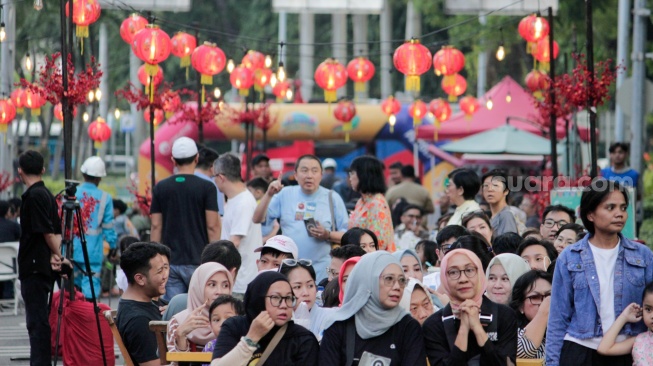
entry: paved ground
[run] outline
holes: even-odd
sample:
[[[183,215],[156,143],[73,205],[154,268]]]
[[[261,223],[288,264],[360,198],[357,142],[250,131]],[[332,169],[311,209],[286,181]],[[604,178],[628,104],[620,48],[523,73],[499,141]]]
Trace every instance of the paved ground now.
[[[0,311],[0,366],[10,366],[29,365],[29,355],[30,349],[28,335],[25,323],[25,316],[23,311],[19,311],[19,316],[12,315],[13,307],[11,310],[2,308]],[[114,352],[117,357],[116,362],[116,366],[123,365],[123,361],[118,348],[114,342]],[[102,302],[109,305],[113,308],[117,308],[118,298],[114,298],[110,299],[101,299]],[[60,359],[57,365],[63,365]]]

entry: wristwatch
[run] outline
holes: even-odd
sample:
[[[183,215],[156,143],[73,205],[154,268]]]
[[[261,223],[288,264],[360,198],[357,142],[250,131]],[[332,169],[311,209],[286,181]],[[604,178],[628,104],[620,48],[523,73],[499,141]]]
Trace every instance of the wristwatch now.
[[[242,339],[241,340],[245,342],[248,347],[257,348],[259,347],[258,343],[249,338],[245,336],[244,336],[240,338]]]

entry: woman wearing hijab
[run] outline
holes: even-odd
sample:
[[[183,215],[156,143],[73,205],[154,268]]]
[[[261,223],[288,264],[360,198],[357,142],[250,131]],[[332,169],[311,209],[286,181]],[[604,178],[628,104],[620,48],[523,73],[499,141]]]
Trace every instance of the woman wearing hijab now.
[[[483,295],[486,289],[486,280],[480,259],[471,251],[464,249],[455,249],[445,255],[441,264],[441,283],[450,300],[449,304],[429,318],[423,324],[426,352],[431,365],[507,365],[509,359],[514,365],[516,357],[517,333],[518,325],[514,311],[505,305],[496,304]]]
[[[496,256],[490,261],[486,275],[487,279],[487,290],[486,295],[491,301],[505,305],[509,305],[511,297],[512,288],[519,277],[530,270],[530,266],[520,257],[515,254],[509,253],[504,253]]]
[[[428,289],[422,285],[423,277],[423,270],[420,259],[416,252],[410,248],[393,253],[394,256],[399,259],[404,273],[408,278],[412,278],[418,281],[424,290],[428,291]],[[434,291],[429,291],[432,302],[438,309],[444,307],[447,301],[446,297],[443,296]]]
[[[407,285],[404,290],[402,298],[400,302],[400,306],[409,312],[414,319],[418,321],[421,326],[426,319],[439,309],[434,304],[428,291],[424,285],[416,279],[410,278]]]
[[[255,279],[248,285],[244,298],[246,315],[229,318],[223,323],[213,354],[213,360],[210,366],[243,366],[253,364],[260,366],[267,365],[316,365],[319,345],[314,335],[308,330],[301,326],[297,325],[291,320],[293,307],[297,300],[292,291],[290,283],[281,273],[267,271],[259,273]]]
[[[364,255],[356,265],[348,278],[343,306],[328,318],[320,349],[319,365],[329,366],[334,365],[370,364],[380,361],[387,365],[408,365],[426,366],[426,360],[422,332],[419,323],[399,305],[407,279],[404,274],[399,261],[388,252],[380,251]]]
[[[192,275],[189,285],[187,308],[173,316],[168,324],[167,335],[167,347],[169,352],[201,351],[203,346],[215,337],[210,325],[209,314],[209,305],[220,295],[231,295],[233,283],[232,274],[221,264],[214,262],[208,262],[199,266]]]

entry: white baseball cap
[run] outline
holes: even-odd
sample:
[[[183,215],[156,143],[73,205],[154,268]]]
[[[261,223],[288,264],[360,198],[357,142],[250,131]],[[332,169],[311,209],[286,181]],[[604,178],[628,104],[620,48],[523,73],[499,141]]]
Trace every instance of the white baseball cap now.
[[[178,159],[183,159],[187,158],[192,157],[198,154],[198,150],[195,141],[188,137],[181,137],[174,141],[172,149],[172,157]]]
[[[92,177],[105,177],[106,173],[105,164],[101,158],[97,156],[92,156],[85,160],[80,169],[82,173]]]
[[[272,237],[265,242],[264,246],[258,248],[253,251],[256,252],[261,252],[265,248],[272,248],[284,253],[292,254],[294,260],[299,258],[298,249],[296,243],[289,237],[282,235],[277,235]]]
[[[335,160],[331,158],[326,158],[322,163],[322,165],[324,169],[329,168],[337,169],[337,164]]]

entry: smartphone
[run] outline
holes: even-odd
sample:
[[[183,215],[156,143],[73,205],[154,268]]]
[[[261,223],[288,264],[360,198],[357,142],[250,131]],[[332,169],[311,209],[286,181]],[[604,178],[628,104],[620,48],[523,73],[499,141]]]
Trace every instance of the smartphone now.
[[[307,232],[309,236],[312,236],[310,229],[313,228],[313,229],[317,228],[317,225],[313,217],[308,219],[305,219],[304,221]]]

